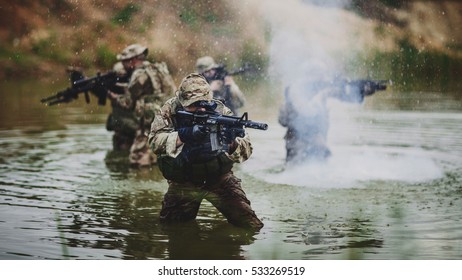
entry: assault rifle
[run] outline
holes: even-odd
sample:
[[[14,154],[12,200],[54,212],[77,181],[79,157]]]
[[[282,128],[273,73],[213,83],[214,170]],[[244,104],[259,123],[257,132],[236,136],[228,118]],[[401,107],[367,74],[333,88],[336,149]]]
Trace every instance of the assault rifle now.
[[[216,69],[216,73],[212,80],[222,80],[226,77],[224,76],[230,76],[237,75],[253,70],[253,67],[250,66],[250,64],[246,63],[244,65],[236,69],[234,69],[230,71],[226,70],[226,65],[224,64],[220,64],[216,67],[212,69]]]
[[[321,90],[325,88],[335,88],[339,89],[329,96],[337,98],[343,101],[357,103],[363,103],[364,97],[372,95],[378,91],[382,91],[387,89],[387,85],[393,82],[386,80],[376,80],[360,79],[356,80],[342,79],[335,79],[331,81],[321,81],[315,82],[311,84],[311,88],[315,90]]]
[[[386,80],[374,80],[358,79],[360,80],[355,80],[347,81],[347,85],[350,86],[355,87],[359,89],[360,93],[363,97],[371,95],[378,91],[386,90],[387,88],[387,84],[390,82]]]
[[[117,86],[117,83],[124,83],[128,82],[128,77],[118,75],[115,71],[110,71],[104,74],[97,73],[96,77],[84,78],[82,74],[71,73],[71,87],[61,91],[54,95],[41,99],[41,102],[46,104],[49,106],[55,105],[61,103],[67,103],[77,99],[79,94],[84,93],[86,102],[90,104],[90,97],[88,93],[89,91],[98,98],[98,105],[105,105],[106,103],[107,91],[110,90],[116,93],[121,93],[120,87]]]
[[[210,131],[210,136],[212,151],[223,149],[224,146],[231,143],[236,137],[245,137],[245,132],[244,127],[262,130],[267,130],[268,124],[256,122],[248,120],[248,114],[246,111],[241,117],[222,115],[212,111],[198,112],[194,113],[180,110],[176,114],[181,118],[184,123],[188,123],[189,125],[193,125],[197,124],[207,126]]]

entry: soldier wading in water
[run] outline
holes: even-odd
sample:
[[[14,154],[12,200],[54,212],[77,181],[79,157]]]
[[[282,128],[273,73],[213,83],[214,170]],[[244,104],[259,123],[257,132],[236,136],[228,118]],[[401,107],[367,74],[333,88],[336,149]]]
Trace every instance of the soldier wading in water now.
[[[129,158],[130,164],[135,167],[151,166],[156,163],[156,157],[149,148],[147,138],[147,133],[154,118],[155,112],[158,111],[163,103],[172,96],[176,89],[175,85],[165,62],[160,62],[152,63],[147,60],[148,48],[138,44],[134,44],[125,48],[117,57],[120,63],[114,65],[114,71],[120,75],[126,75],[129,77],[128,82],[124,87],[125,91],[124,94],[119,94],[108,91],[108,96],[111,101],[112,111],[107,122],[107,130],[114,131],[113,142],[114,150],[130,150]]]
[[[252,152],[251,142],[247,133],[242,137],[231,139],[231,144],[227,146],[226,151],[222,149],[212,152],[209,127],[197,124],[187,124],[176,114],[180,110],[195,112],[214,111],[219,114],[232,116],[232,111],[221,102],[213,98],[213,94],[209,85],[204,77],[197,73],[192,73],[183,79],[175,96],[167,101],[156,116],[152,124],[149,139],[150,146],[158,158],[158,165],[164,176],[168,181],[169,188],[163,199],[160,215],[161,222],[176,222],[192,220],[196,218],[202,199],[208,200],[225,216],[229,223],[239,227],[257,230],[263,227],[263,223],[256,216],[241,186],[241,180],[234,175],[232,169],[234,163],[239,163],[248,159]]]

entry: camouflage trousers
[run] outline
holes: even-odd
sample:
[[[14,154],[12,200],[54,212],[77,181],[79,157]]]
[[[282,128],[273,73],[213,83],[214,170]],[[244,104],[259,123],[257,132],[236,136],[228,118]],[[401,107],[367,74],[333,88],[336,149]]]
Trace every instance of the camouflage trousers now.
[[[202,200],[205,199],[213,205],[225,216],[229,223],[239,227],[257,230],[263,227],[263,223],[258,219],[250,204],[241,186],[241,180],[234,176],[231,170],[229,172],[221,176],[217,182],[212,185],[199,185],[187,182],[185,183],[178,183],[170,180],[168,181],[169,187],[167,192],[164,197],[160,214],[160,218],[162,222],[188,221],[196,218]]]
[[[148,135],[147,137],[141,129],[136,132],[136,136],[130,148],[129,160],[131,165],[135,167],[147,167],[157,163],[157,158],[156,156],[149,147],[148,140]]]
[[[112,141],[113,143],[113,150],[116,151],[129,151],[129,150],[133,143],[134,139],[134,135],[128,135],[124,134],[119,131],[115,131],[113,135]]]

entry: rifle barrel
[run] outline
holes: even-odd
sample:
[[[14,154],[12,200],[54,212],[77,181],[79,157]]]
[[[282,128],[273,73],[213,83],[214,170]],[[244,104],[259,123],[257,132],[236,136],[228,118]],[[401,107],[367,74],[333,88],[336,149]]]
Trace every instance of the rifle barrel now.
[[[245,127],[254,128],[252,129],[267,130],[268,128],[268,124],[264,123],[255,122],[251,121],[246,121],[244,125]]]

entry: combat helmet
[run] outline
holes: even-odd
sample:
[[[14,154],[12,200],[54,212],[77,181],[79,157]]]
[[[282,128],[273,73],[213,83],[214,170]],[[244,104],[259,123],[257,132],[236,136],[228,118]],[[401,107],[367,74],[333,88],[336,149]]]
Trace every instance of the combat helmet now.
[[[195,73],[191,73],[182,80],[180,84],[179,88],[176,93],[177,98],[183,107],[186,107],[198,101],[204,101],[209,102],[213,99],[213,94],[208,83],[205,78],[201,74]]]
[[[202,73],[203,73],[219,66],[220,65],[216,64],[213,58],[209,56],[205,56],[198,59],[197,58],[196,64],[196,68],[197,72]]]
[[[139,44],[132,44],[125,48],[121,53],[117,55],[117,58],[119,61],[124,60],[130,59],[142,54],[147,55],[148,53],[148,48]]]

